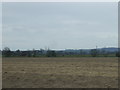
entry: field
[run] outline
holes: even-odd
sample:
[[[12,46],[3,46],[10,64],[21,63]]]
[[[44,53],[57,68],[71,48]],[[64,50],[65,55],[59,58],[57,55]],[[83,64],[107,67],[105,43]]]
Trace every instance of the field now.
[[[112,57],[105,57],[107,58],[100,57],[96,58],[90,57],[67,58],[60,57],[58,58],[23,58],[19,57],[21,58],[3,58],[2,69],[3,70],[2,72],[3,78],[2,76],[3,84],[3,88],[117,88],[118,86],[118,58]]]

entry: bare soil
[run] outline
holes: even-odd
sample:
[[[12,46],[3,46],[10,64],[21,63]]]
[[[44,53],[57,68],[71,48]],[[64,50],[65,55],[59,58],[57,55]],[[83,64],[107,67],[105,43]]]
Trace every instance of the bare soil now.
[[[2,83],[3,88],[117,88],[118,86],[118,58],[110,57],[103,58],[103,57],[94,58],[90,57],[82,58],[59,58],[55,57],[57,58],[3,58],[2,63]]]

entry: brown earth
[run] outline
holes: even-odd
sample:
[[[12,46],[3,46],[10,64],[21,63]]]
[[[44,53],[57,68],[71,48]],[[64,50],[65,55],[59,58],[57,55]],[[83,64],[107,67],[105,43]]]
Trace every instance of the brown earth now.
[[[2,83],[3,88],[117,88],[118,86],[118,58],[107,57],[105,58],[101,57],[95,58],[89,57],[85,57],[87,58],[3,58],[2,67]]]

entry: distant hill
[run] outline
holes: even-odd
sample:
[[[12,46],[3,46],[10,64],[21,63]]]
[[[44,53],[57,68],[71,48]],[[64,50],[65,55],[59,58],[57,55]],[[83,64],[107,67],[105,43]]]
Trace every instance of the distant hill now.
[[[81,50],[87,53],[88,53],[93,49],[76,49],[78,50],[74,49],[67,49],[65,50],[61,50],[65,52],[70,52],[79,53]],[[101,51],[112,52],[117,52],[118,50],[118,48],[114,47],[109,47],[107,48],[98,48],[97,50]]]
[[[109,48],[102,48],[99,50],[104,50],[110,52],[117,52],[118,50],[118,48],[111,47]]]

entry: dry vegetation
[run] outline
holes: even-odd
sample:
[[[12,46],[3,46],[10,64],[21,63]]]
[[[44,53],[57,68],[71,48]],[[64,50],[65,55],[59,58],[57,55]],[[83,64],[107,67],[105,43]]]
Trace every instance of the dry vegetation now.
[[[109,88],[107,87],[117,88],[118,82],[118,59],[114,57],[115,58],[107,58],[109,57],[103,58],[103,57],[95,58],[89,57],[91,58],[64,58],[60,57],[62,58],[3,58],[3,78],[2,76],[3,82],[3,88]]]

